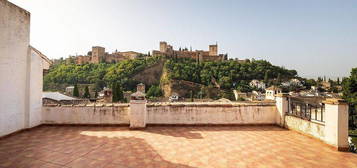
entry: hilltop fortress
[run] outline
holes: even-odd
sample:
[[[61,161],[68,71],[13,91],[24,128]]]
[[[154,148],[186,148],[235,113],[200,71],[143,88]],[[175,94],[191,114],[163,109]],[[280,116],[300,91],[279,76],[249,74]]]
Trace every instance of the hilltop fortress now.
[[[130,59],[134,59],[138,57],[143,54],[136,52],[132,51],[120,52],[116,51],[110,54],[106,52],[104,47],[97,46],[93,46],[91,51],[88,52],[87,55],[84,55],[70,56],[70,59],[74,59],[74,62],[77,64],[96,63],[95,64],[103,62],[110,63],[115,63],[124,60]]]
[[[167,42],[161,41],[160,44],[160,51],[154,50],[152,52],[152,56],[163,56],[167,58],[190,58],[194,59],[198,61],[220,61],[227,60],[227,54],[218,54],[218,44],[213,45],[209,45],[209,51],[199,50],[192,51],[192,49],[188,50],[187,48],[184,49],[174,50],[172,46],[167,44]],[[88,52],[87,55],[81,55],[71,56],[66,60],[74,62],[72,63],[80,64],[93,63],[95,64],[103,62],[108,63],[114,63],[130,59],[135,59],[141,56],[149,56],[151,55],[146,55],[138,52],[132,51],[118,52],[117,50],[110,54],[106,52],[104,47],[98,46],[93,46],[91,51]]]
[[[167,42],[163,41],[161,42],[160,43],[160,51],[154,50],[153,52],[153,56],[163,56],[171,58],[190,58],[195,59],[199,61],[220,61],[227,60],[227,54],[218,54],[218,46],[217,44],[213,45],[209,45],[209,51],[200,50],[192,51],[192,49],[188,50],[187,48],[184,49],[174,50],[172,46],[167,44]]]

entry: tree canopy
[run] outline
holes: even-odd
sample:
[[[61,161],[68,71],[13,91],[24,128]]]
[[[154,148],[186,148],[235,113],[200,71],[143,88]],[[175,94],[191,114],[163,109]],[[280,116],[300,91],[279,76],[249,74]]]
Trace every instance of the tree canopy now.
[[[219,85],[224,89],[229,89],[238,87],[241,81],[250,81],[254,79],[263,80],[269,80],[274,79],[279,77],[279,80],[286,79],[290,79],[298,76],[296,70],[288,70],[282,67],[272,65],[272,64],[267,61],[263,60],[255,60],[248,62],[242,63],[232,60],[225,61],[219,62],[206,62],[198,63],[194,60],[190,59],[179,59],[173,60],[173,59],[167,61],[165,65],[169,72],[169,79],[185,80],[206,85],[212,85],[212,80],[216,80]]]
[[[146,67],[156,63],[160,58],[158,57],[151,57],[147,59],[141,59],[125,60],[118,63],[114,63],[110,64],[109,63],[91,64],[77,65],[73,63],[68,63],[63,62],[59,64],[55,65],[51,67],[48,74],[44,78],[44,90],[57,90],[60,86],[64,85],[65,86],[77,84],[95,84],[98,91],[104,88],[102,87],[109,86],[114,82],[118,82],[127,89],[127,87],[130,88],[135,87],[136,83],[131,80],[131,76],[138,72],[142,70]]]

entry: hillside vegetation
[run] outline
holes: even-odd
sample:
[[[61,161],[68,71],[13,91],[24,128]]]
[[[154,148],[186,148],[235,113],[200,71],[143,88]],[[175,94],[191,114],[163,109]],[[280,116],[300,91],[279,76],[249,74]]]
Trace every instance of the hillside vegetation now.
[[[212,85],[216,83],[223,89],[235,89],[241,87],[245,87],[250,81],[254,79],[271,81],[271,79],[279,78],[284,79],[290,79],[298,76],[296,70],[288,70],[279,66],[275,66],[268,62],[269,61],[260,60],[242,63],[232,60],[221,62],[206,62],[198,63],[194,60],[190,59],[173,59],[167,61],[165,65],[169,72],[169,79],[184,80],[189,81],[205,85]]]
[[[161,59],[158,57],[151,57],[147,59],[141,59],[127,60],[112,64],[105,63],[95,64],[87,64],[81,65],[61,63],[51,67],[48,74],[44,78],[44,90],[56,90],[63,91],[64,87],[69,85],[80,84],[95,84],[97,89],[101,89],[105,86],[110,86],[112,83],[117,82],[121,84],[126,90],[133,90],[138,82],[131,79],[132,76],[150,66],[157,63]]]

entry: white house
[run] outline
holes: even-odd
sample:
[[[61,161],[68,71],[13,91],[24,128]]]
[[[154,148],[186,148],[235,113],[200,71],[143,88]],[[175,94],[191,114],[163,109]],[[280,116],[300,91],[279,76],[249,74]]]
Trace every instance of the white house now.
[[[257,80],[253,80],[249,83],[250,87],[261,89],[266,89],[266,84],[264,82]]]
[[[282,93],[282,89],[276,86],[272,86],[266,89],[266,94],[264,95],[266,95],[265,99],[271,100],[275,100],[276,93],[277,94]]]
[[[294,86],[303,86],[300,80],[296,79],[291,79],[291,80],[281,83],[281,85],[285,87]]]

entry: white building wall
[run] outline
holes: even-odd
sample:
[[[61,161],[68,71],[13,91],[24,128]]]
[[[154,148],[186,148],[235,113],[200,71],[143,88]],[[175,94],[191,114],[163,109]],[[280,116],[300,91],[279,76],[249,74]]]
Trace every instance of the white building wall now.
[[[24,128],[26,106],[28,91],[28,82],[29,82],[27,74],[29,67],[28,48],[29,50],[30,13],[29,13],[5,0],[0,0],[0,80],[0,136],[2,136]]]
[[[42,57],[36,52],[32,49],[31,50],[31,60],[30,81],[30,85],[31,91],[29,95],[30,96],[29,103],[29,121],[28,125],[29,127],[33,127],[38,125],[41,124],[42,116],[42,100],[43,80],[43,70],[46,65],[47,68],[48,64],[46,61],[43,61]]]

